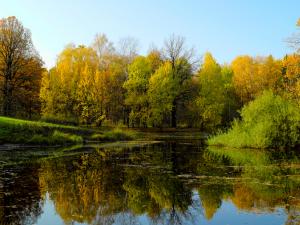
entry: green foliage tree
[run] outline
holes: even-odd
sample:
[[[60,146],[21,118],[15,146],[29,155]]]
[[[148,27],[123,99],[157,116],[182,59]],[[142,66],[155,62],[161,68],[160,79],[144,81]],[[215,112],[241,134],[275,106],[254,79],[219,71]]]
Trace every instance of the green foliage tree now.
[[[163,54],[166,61],[170,63],[171,67],[172,79],[180,85],[178,88],[176,94],[174,91],[174,96],[172,104],[171,115],[171,127],[177,127],[177,120],[178,102],[185,94],[185,89],[181,88],[188,79],[189,81],[192,77],[192,65],[193,49],[186,48],[185,43],[185,39],[182,37],[173,35],[165,41],[165,45],[163,50]]]
[[[150,106],[150,110],[149,123],[155,126],[162,126],[165,118],[170,116],[172,109],[174,100],[176,96],[178,88],[178,83],[176,79],[174,79],[172,71],[172,66],[170,62],[166,62],[158,68],[155,72],[151,77],[149,81],[149,89],[148,94]]]
[[[132,126],[146,126],[148,117],[149,106],[147,93],[149,85],[149,78],[151,75],[152,70],[151,65],[149,61],[146,57],[140,56],[135,58],[133,62],[129,65],[128,70],[128,80],[124,84],[124,88],[127,90],[125,103],[130,106],[131,110],[129,117],[130,122]]]
[[[221,67],[216,61],[210,53],[206,53],[204,57],[204,61],[198,73],[199,85],[199,95],[195,101],[198,111],[198,118],[199,124],[202,129],[212,130],[231,121],[234,116],[236,116],[237,104],[235,97],[233,93],[232,80],[232,72],[230,68],[225,66]]]

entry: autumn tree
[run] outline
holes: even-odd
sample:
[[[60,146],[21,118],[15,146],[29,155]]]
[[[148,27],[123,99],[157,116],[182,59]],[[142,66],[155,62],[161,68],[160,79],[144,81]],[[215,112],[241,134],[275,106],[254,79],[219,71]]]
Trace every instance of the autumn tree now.
[[[50,70],[48,74],[44,74],[43,85],[41,91],[41,97],[43,104],[43,117],[52,116],[64,118],[74,118],[84,123],[89,123],[99,115],[95,110],[97,105],[95,95],[97,91],[95,87],[95,82],[94,82],[98,66],[98,59],[96,53],[93,49],[83,46],[68,45],[59,56],[55,67]]]
[[[276,61],[272,56],[264,57],[258,57],[254,58],[249,56],[239,56],[234,59],[231,65],[234,73],[233,78],[234,85],[237,93],[241,99],[244,104],[252,100],[259,95],[266,89],[274,89],[278,80],[280,79],[281,73],[281,67],[280,62]]]
[[[131,126],[141,126],[146,127],[149,121],[150,111],[150,106],[148,93],[149,87],[149,80],[151,76],[159,67],[163,63],[160,52],[153,50],[146,57],[142,56],[136,57],[133,61],[128,67],[128,79],[124,82],[124,87],[126,90],[126,94],[125,104],[129,106],[130,110],[129,118]]]
[[[137,41],[132,38],[127,38],[121,39],[118,47],[115,47],[113,43],[109,41],[105,34],[97,34],[91,46],[96,51],[98,58],[98,71],[95,78],[95,86],[98,94],[94,96],[98,99],[101,117],[98,117],[97,124],[100,125],[105,120],[115,123],[122,119],[125,124],[127,122],[129,110],[125,102],[125,91],[123,84],[128,77],[128,64],[132,62],[137,53]]]
[[[150,63],[151,71],[152,69],[151,73],[153,73],[162,65],[163,61],[161,52],[155,49],[151,49],[153,50],[150,50],[147,56],[147,61]]]
[[[127,107],[125,103],[125,95],[126,91],[122,84],[127,80],[128,74],[128,57],[116,54],[111,57],[110,63],[107,69],[104,73],[105,73],[107,77],[107,82],[103,85],[105,85],[106,91],[105,97],[107,98],[105,108],[106,115],[106,119],[114,124],[120,122],[125,124],[128,118],[128,111]]]
[[[157,126],[161,127],[165,118],[168,117],[170,118],[170,114],[173,108],[173,103],[178,91],[178,83],[174,79],[172,71],[172,66],[170,62],[166,62],[160,66],[151,77],[149,81],[149,85],[148,96],[150,104],[150,108],[149,123],[153,126]]]
[[[165,41],[165,45],[163,49],[163,53],[164,59],[170,63],[171,69],[172,79],[177,81],[179,86],[183,85],[186,80],[191,79],[192,75],[192,66],[193,62],[191,62],[193,55],[193,50],[186,48],[185,44],[185,40],[183,37],[172,35],[169,39]],[[178,88],[172,103],[171,116],[171,126],[176,128],[177,124],[177,110],[178,102],[180,98],[184,92],[181,88]]]
[[[34,103],[29,103],[25,101],[37,100],[36,95],[37,94],[42,71],[42,62],[34,48],[31,38],[31,34],[29,30],[23,27],[22,23],[15,17],[8,17],[0,20],[0,77],[2,96],[2,112],[5,116],[9,116],[15,114],[17,109],[16,105],[21,102],[25,108],[32,108]],[[21,92],[25,93],[25,96],[21,97]],[[27,99],[23,99],[26,95]]]
[[[125,93],[126,91],[123,85],[128,78],[128,66],[134,59],[137,55],[138,47],[138,43],[136,39],[129,37],[121,39],[116,47],[111,41],[109,41],[105,34],[97,34],[91,47],[96,51],[99,59],[98,70],[96,84],[98,91],[98,95],[101,111],[102,119],[114,124],[120,122],[127,123],[130,110],[125,102]]]
[[[292,55],[287,55],[282,61],[282,70],[283,74],[282,85],[283,94],[288,97],[293,99],[300,103],[300,55],[296,54],[290,54]]]
[[[47,70],[42,67],[41,61],[33,59],[34,60],[28,61],[27,68],[28,69],[27,73],[29,74],[27,79],[17,88],[13,96],[16,102],[15,110],[14,110],[16,115],[21,117],[26,118],[32,119],[33,117],[38,118],[40,117],[41,107],[40,96],[40,92],[42,77],[43,72]]]
[[[232,120],[236,113],[237,104],[234,97],[233,93],[232,80],[232,70],[228,67],[219,65],[210,53],[205,53],[204,60],[197,74],[199,81],[199,92],[198,96],[195,101],[195,105],[197,106],[198,114],[198,119],[193,120],[199,123],[199,125],[202,129],[213,130],[220,125],[224,125],[228,122]]]
[[[294,33],[292,36],[287,39],[288,44],[297,51],[293,54],[287,55],[282,59],[282,77],[279,88],[283,95],[287,97],[287,98],[291,98],[295,100],[298,104],[300,103],[299,98],[300,100],[300,79],[299,81],[300,75],[300,33],[298,32],[299,33]],[[299,32],[300,26],[300,18],[299,18],[296,24]]]
[[[147,92],[149,84],[149,78],[151,74],[151,66],[149,62],[146,57],[140,56],[133,61],[133,63],[129,65],[128,70],[128,80],[124,82],[124,86],[127,91],[125,103],[130,106],[131,110],[129,117],[132,126],[136,125],[137,126],[141,125],[146,126],[147,122],[148,107],[148,103],[147,98],[148,100]]]
[[[208,126],[216,126],[221,124],[222,118],[222,112],[224,107],[224,103],[223,99],[224,95],[222,86],[221,67],[215,60],[210,53],[206,53],[204,57],[204,62],[200,69],[198,73],[199,79],[199,83],[200,87],[199,96],[196,101],[196,103],[200,111],[200,115],[199,115],[201,123],[201,128],[208,128]]]

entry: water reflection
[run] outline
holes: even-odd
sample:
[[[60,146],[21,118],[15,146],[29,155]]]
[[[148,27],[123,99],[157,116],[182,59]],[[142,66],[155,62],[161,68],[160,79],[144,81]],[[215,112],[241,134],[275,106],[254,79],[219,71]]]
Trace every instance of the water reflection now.
[[[86,224],[221,224],[231,219],[232,224],[242,224],[256,218],[255,224],[283,224],[279,221],[295,225],[300,223],[300,164],[297,153],[292,152],[288,154],[283,152],[269,151],[239,150],[211,148],[204,149],[200,143],[184,141],[151,144],[133,148],[118,146],[85,148],[80,152],[66,156],[40,158],[30,163],[12,166],[6,166],[1,169],[0,186],[0,224],[43,224],[37,219],[48,213],[44,205],[50,203],[54,205],[53,210],[58,214],[63,224],[74,224],[74,222]],[[238,211],[247,213],[248,217],[238,219]],[[259,220],[256,215],[269,216]]]
[[[250,150],[226,149],[210,148],[208,150],[209,154],[214,155],[215,158],[224,158],[229,161],[235,170],[240,172],[239,180],[232,182],[232,194],[228,196],[237,208],[242,210],[263,213],[274,212],[279,207],[284,208],[288,217],[286,224],[300,224],[300,170],[299,157],[293,152],[286,154],[285,152],[275,151]]]
[[[38,216],[42,213],[42,208],[41,193],[39,187],[39,177],[37,165],[33,164],[29,166],[24,165],[16,167],[6,169],[0,173],[0,224],[7,225],[14,224],[34,224]]]

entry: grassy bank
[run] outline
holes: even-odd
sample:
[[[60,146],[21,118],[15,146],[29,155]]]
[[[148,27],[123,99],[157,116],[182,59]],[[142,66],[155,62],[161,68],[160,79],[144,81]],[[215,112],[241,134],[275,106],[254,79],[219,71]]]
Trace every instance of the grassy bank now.
[[[61,125],[43,122],[35,121],[31,121],[12,118],[4,117],[0,117],[0,143],[11,143],[34,144],[57,145],[63,145],[68,144],[79,143],[83,142],[83,136],[88,135],[91,131],[84,129],[72,126]]]
[[[96,141],[111,141],[130,140],[134,139],[138,136],[136,132],[117,129],[109,130],[111,129],[102,130],[82,127],[63,125],[51,123],[36,121],[31,121],[12,118],[4,117],[0,117],[0,144],[9,143],[33,144],[46,145],[62,145],[82,143],[89,140]]]

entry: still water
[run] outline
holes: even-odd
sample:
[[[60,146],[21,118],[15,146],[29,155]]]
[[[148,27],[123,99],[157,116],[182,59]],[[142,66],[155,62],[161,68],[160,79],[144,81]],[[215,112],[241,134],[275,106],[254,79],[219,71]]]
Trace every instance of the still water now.
[[[0,224],[36,224],[40,225],[81,224],[190,224],[214,225],[218,224],[231,225],[253,224],[258,225],[300,225],[300,155],[296,152],[272,151],[242,150],[211,148],[204,147],[201,141],[181,140],[170,140],[159,142],[135,142],[88,146],[76,146],[65,149],[8,149],[4,147],[0,151]]]

